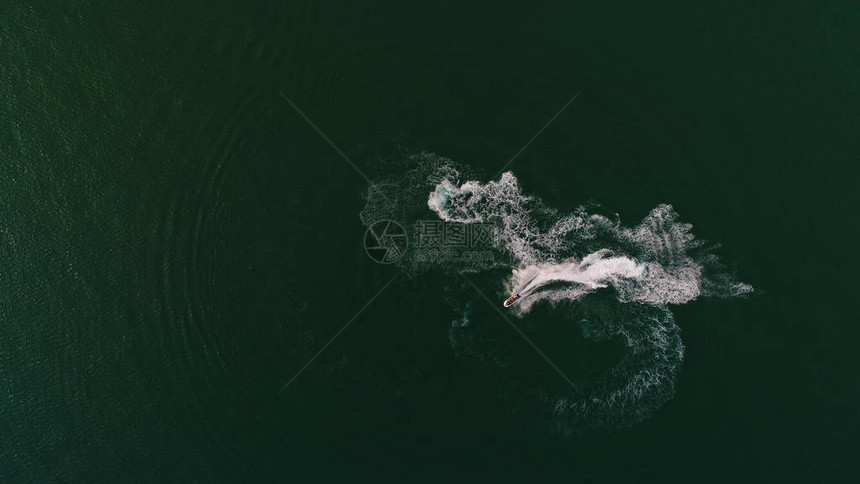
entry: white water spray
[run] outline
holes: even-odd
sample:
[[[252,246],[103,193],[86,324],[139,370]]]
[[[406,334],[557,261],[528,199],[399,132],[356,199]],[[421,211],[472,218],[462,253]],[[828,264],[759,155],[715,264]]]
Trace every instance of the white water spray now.
[[[544,206],[537,199],[522,194],[515,176],[507,171],[500,180],[486,183],[468,181],[458,187],[454,181],[445,179],[438,183],[428,198],[427,205],[445,221],[469,223],[493,221],[498,223],[497,238],[502,248],[514,256],[518,264],[505,284],[506,291],[523,295],[523,301],[515,307],[520,314],[526,314],[535,302],[545,300],[554,303],[564,300],[573,300],[600,288],[614,287],[621,302],[638,302],[657,305],[686,303],[700,296],[709,288],[712,295],[738,295],[752,291],[750,285],[725,281],[720,277],[709,279],[705,265],[717,261],[706,254],[698,260],[690,253],[703,245],[691,233],[692,225],[677,222],[677,215],[669,204],[657,206],[638,226],[627,228],[600,215],[589,215],[583,210],[565,215]],[[614,248],[599,247],[602,243]]]
[[[508,171],[498,180],[485,183],[461,178],[469,168],[426,151],[405,157],[408,167],[404,175],[375,181],[368,193],[368,202],[361,216],[367,226],[379,220],[396,220],[405,227],[426,216],[426,206],[445,222],[495,224],[493,246],[500,255],[493,263],[472,262],[456,265],[435,266],[404,256],[397,267],[414,277],[438,269],[474,274],[509,268],[510,274],[494,286],[500,299],[516,292],[523,297],[506,311],[524,318],[536,303],[548,304],[558,312],[552,316],[552,325],[564,321],[575,324],[585,339],[595,341],[619,340],[627,349],[619,362],[597,378],[576,382],[581,391],[572,389],[558,378],[542,378],[523,369],[529,364],[515,356],[510,346],[499,340],[496,323],[476,316],[469,287],[450,286],[446,298],[463,315],[453,321],[448,335],[456,355],[476,361],[510,382],[503,393],[547,418],[550,431],[562,434],[623,429],[648,418],[674,395],[674,384],[683,359],[684,346],[668,305],[683,304],[702,296],[731,297],[751,292],[752,286],[738,282],[724,270],[713,250],[694,237],[691,224],[682,223],[671,205],[658,205],[637,226],[625,227],[617,220],[579,208],[568,214],[545,206],[539,198],[523,193],[515,176]]]

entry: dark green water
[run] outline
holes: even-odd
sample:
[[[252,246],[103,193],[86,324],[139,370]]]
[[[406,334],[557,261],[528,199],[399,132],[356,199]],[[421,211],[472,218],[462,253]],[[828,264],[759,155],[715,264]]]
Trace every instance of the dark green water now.
[[[854,216],[860,122],[860,9],[849,2],[666,4],[513,4],[305,2],[181,2],[11,2],[0,7],[0,430],[0,482],[360,482],[460,481],[611,482],[855,482],[859,401]],[[440,298],[444,279],[399,277],[283,393],[278,391],[398,271],[366,257],[360,216],[368,183],[278,94],[285,93],[363,172],[379,173],[373,157],[396,146],[432,151],[492,175],[578,91],[582,94],[510,166],[527,190],[564,211],[593,199],[632,225],[659,203],[671,203],[700,237],[721,243],[724,263],[758,291],[742,300],[702,300],[672,309],[686,348],[675,396],[647,421],[623,432],[563,439],[549,434],[507,397],[497,377],[457,358],[447,336],[454,313]],[[557,358],[566,348],[533,324],[523,329]],[[586,347],[591,362],[613,357],[618,347]],[[535,355],[530,365],[550,379],[553,372]],[[497,331],[521,345],[509,326],[500,320]]]

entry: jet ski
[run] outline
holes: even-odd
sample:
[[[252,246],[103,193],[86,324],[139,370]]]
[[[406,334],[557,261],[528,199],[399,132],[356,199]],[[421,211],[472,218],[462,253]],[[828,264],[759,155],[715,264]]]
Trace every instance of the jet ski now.
[[[515,293],[515,294],[511,296],[503,302],[503,306],[507,308],[515,304],[520,300],[522,296],[518,293]]]

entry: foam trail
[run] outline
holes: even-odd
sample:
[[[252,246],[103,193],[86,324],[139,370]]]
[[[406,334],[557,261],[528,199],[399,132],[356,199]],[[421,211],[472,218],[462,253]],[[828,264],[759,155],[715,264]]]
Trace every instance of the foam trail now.
[[[477,362],[501,378],[501,391],[522,414],[537,416],[550,431],[564,435],[619,430],[645,420],[674,396],[674,385],[683,360],[684,346],[669,306],[687,303],[701,297],[733,297],[751,292],[753,287],[737,281],[723,267],[713,249],[693,235],[691,224],[682,223],[671,205],[658,205],[636,226],[623,226],[618,219],[590,212],[582,206],[567,214],[546,206],[535,196],[524,194],[514,173],[506,172],[496,181],[482,182],[465,178],[469,167],[425,151],[403,159],[406,172],[401,176],[390,175],[390,159],[384,165],[388,177],[374,182],[368,193],[368,202],[360,217],[367,226],[378,220],[395,220],[407,227],[426,217],[428,209],[447,222],[494,224],[493,246],[495,261],[436,265],[406,256],[396,264],[411,277],[437,270],[489,274],[500,269],[511,271],[498,287],[499,295],[522,294],[520,302],[506,310],[521,318],[531,314],[535,304],[547,304],[552,311],[551,321],[533,321],[550,324],[561,338],[567,323],[575,327],[587,341],[618,341],[626,349],[619,362],[598,376],[572,377],[580,390],[574,390],[555,376],[544,379],[516,349],[499,334],[497,322],[477,314],[467,291],[452,284],[445,298],[463,313],[450,324],[449,341],[457,356]],[[555,354],[553,359],[573,358],[572,368],[584,364],[577,354]]]
[[[509,252],[518,262],[505,286],[510,293],[520,286],[523,296],[555,282],[567,282],[567,286],[538,291],[540,297],[528,298],[517,306],[522,315],[538,300],[558,301],[577,298],[594,290],[610,286],[616,289],[620,302],[639,302],[656,305],[686,303],[702,295],[735,296],[750,292],[751,286],[733,281],[722,272],[718,259],[706,251],[693,253],[704,244],[692,235],[690,224],[681,223],[671,205],[659,205],[637,226],[628,229],[602,215],[588,214],[582,208],[571,214],[562,214],[545,206],[536,198],[522,194],[516,176],[506,171],[499,181],[486,182],[469,181],[457,186],[456,181],[447,178],[440,181],[428,197],[427,204],[442,220],[466,223],[496,222],[499,248]],[[524,280],[533,276],[535,280],[526,286]]]
[[[627,227],[602,215],[590,214],[582,207],[567,215],[548,207],[537,198],[523,194],[516,177],[510,172],[504,173],[498,181],[461,183],[456,172],[449,171],[428,195],[427,204],[442,220],[466,223],[495,222],[497,248],[513,257],[515,262],[504,285],[507,292],[523,296],[518,304],[510,307],[513,314],[523,318],[537,302],[545,301],[555,308],[562,302],[583,301],[581,305],[568,307],[574,319],[579,310],[592,315],[580,322],[582,333],[587,339],[602,340],[619,336],[628,349],[627,355],[583,394],[571,394],[570,390],[544,383],[532,390],[546,406],[552,430],[566,435],[590,428],[617,429],[628,427],[648,417],[674,395],[674,384],[683,356],[683,344],[668,305],[687,303],[701,296],[731,297],[751,292],[753,287],[736,281],[724,271],[716,256],[693,236],[691,224],[682,223],[671,205],[658,205],[635,227]],[[482,347],[491,355],[499,350],[466,327],[452,328],[451,345],[464,354],[475,354],[474,346]],[[605,295],[596,301],[586,295]],[[615,300],[615,307],[605,301]]]
[[[520,288],[509,292],[520,294],[523,298],[520,310],[527,312],[531,305],[540,300],[548,299],[554,301],[565,299],[575,299],[594,290],[606,287],[614,281],[639,278],[645,270],[645,266],[627,257],[608,257],[609,251],[604,249],[588,255],[579,261],[574,260],[560,263],[545,263],[535,264],[515,269],[507,284],[507,288]]]

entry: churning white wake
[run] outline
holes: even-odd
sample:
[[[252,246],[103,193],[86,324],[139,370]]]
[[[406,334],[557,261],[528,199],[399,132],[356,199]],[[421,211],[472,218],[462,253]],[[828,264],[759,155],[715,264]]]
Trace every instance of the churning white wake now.
[[[516,178],[511,172],[505,172],[499,181],[484,182],[468,181],[459,185],[449,179],[442,180],[429,195],[427,205],[443,220],[462,223],[497,222],[497,239],[501,247],[512,255],[519,262],[504,285],[510,293],[519,292],[524,298],[517,308],[521,314],[527,312],[535,302],[545,300],[553,302],[576,299],[599,288],[614,287],[621,302],[638,302],[655,305],[686,303],[702,295],[739,295],[751,291],[751,285],[726,281],[721,273],[710,279],[706,269],[718,261],[708,253],[696,260],[691,252],[703,245],[691,233],[691,225],[678,222],[672,205],[658,205],[638,226],[626,228],[602,215],[588,214],[582,209],[570,214],[563,214],[543,206],[539,200],[523,194]]]
[[[532,304],[540,300],[558,301],[564,299],[575,299],[594,290],[616,284],[623,279],[632,280],[641,276],[646,267],[629,258],[608,256],[608,250],[602,250],[588,255],[580,261],[573,261],[557,263],[539,263],[514,269],[511,277],[506,284],[507,292],[520,294],[523,298],[520,304],[520,310],[528,311]]]
[[[752,286],[738,282],[724,269],[711,246],[693,236],[691,224],[682,223],[671,204],[655,206],[639,224],[628,226],[582,207],[567,213],[546,206],[539,198],[524,193],[513,173],[505,172],[499,180],[483,182],[467,178],[468,167],[432,153],[423,152],[406,156],[402,161],[409,167],[402,176],[389,175],[372,183],[361,218],[368,227],[378,220],[395,220],[405,227],[434,214],[447,222],[494,224],[493,250],[500,255],[493,261],[434,265],[408,256],[397,262],[400,269],[415,277],[438,270],[490,275],[506,269],[509,273],[493,283],[500,300],[515,291],[524,296],[519,303],[506,310],[523,318],[538,304],[546,304],[557,313],[552,318],[574,324],[584,338],[595,342],[616,340],[625,346],[624,356],[600,377],[579,381],[575,390],[555,375],[546,379],[529,372],[527,363],[515,354],[510,345],[499,339],[497,321],[475,316],[471,288],[451,285],[445,298],[463,314],[452,322],[448,338],[457,356],[479,362],[508,384],[501,390],[517,408],[532,408],[552,432],[563,434],[624,429],[648,418],[673,396],[685,349],[669,307],[704,297],[732,297],[751,292]],[[391,159],[384,166],[390,171]]]

